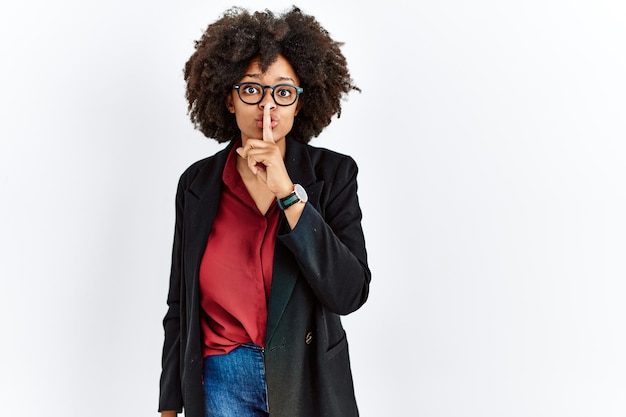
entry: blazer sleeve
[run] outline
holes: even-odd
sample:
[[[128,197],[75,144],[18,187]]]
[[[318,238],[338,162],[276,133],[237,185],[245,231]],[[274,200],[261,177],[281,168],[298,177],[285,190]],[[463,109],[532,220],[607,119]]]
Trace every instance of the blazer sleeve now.
[[[181,383],[181,315],[180,305],[182,289],[182,239],[184,204],[183,176],[182,175],[178,185],[176,197],[174,238],[172,255],[169,290],[167,300],[168,308],[163,323],[165,335],[162,356],[162,371],[160,381],[159,411],[175,410],[181,414],[183,406]]]
[[[345,156],[335,165],[332,177],[323,179],[323,189],[321,193],[318,210],[310,203],[306,203],[304,210],[295,228],[289,232],[278,236],[281,242],[287,246],[293,254],[304,277],[321,303],[332,312],[345,315],[355,311],[364,304],[368,297],[371,275],[368,265],[364,237],[361,224],[362,215],[357,194],[357,166],[352,158]]]

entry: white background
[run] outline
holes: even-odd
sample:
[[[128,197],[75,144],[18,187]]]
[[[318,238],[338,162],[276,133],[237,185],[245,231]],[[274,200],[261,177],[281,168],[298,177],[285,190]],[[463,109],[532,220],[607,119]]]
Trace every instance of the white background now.
[[[348,96],[342,117],[311,143],[353,155],[360,167],[360,194],[373,278],[369,303],[344,321],[349,334],[357,396],[363,417],[398,416],[451,417],[626,416],[626,144],[626,7],[621,0],[585,0],[361,2],[325,0],[298,4],[307,13],[313,14],[343,46],[355,81],[364,92]],[[0,330],[0,407],[7,416],[156,416],[162,333],[174,216],[174,193],[179,174],[191,163],[222,148],[195,131],[187,118],[182,68],[204,28],[233,3],[221,1],[5,1],[0,8]],[[244,7],[284,10],[291,2],[237,2]]]

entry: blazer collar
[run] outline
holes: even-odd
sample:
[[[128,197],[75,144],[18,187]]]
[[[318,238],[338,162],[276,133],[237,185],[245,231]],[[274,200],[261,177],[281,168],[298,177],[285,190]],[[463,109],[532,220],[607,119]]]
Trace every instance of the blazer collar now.
[[[237,140],[233,140],[223,149],[205,160],[206,162],[196,177],[190,185],[189,189],[198,199],[203,200],[207,194],[219,196],[219,191],[221,191],[221,186],[217,187],[217,185],[221,184],[223,171],[226,161],[231,150],[238,142]]]
[[[284,159],[286,168],[293,183],[297,183],[306,188],[314,183],[316,179],[313,167],[308,150],[306,145],[295,140],[291,139],[286,139],[289,141],[286,150]]]

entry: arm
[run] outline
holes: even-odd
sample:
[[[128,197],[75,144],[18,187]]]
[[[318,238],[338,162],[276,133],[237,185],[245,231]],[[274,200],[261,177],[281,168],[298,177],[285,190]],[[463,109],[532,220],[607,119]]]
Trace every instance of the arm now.
[[[180,319],[181,276],[183,211],[184,205],[183,198],[184,194],[182,176],[178,186],[176,198],[176,213],[169,288],[167,300],[168,309],[163,321],[165,336],[162,357],[162,370],[160,384],[160,390],[159,409],[164,417],[176,416],[176,410],[182,411],[182,397],[180,375],[180,360],[181,356],[180,347],[181,336]]]
[[[291,232],[279,236],[280,241],[285,244],[294,255],[304,276],[319,300],[330,310],[338,314],[347,314],[356,310],[367,300],[371,275],[367,262],[367,258],[361,222],[362,217],[357,194],[357,165],[351,158],[345,158],[338,162],[334,177],[324,179],[325,188],[320,199],[320,209],[323,215],[309,203],[296,205],[303,206],[299,219]]]

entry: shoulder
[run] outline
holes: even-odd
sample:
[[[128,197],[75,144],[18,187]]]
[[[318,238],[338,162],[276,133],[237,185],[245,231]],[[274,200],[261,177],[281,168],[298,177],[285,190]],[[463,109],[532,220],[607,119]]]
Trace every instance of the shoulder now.
[[[188,166],[180,176],[179,185],[183,186],[188,185],[195,181],[198,178],[207,178],[212,177],[215,175],[221,175],[229,152],[233,144],[231,143],[225,148],[208,157],[199,160]]]
[[[308,144],[306,144],[307,151],[311,157],[312,162],[327,162],[342,163],[340,162],[355,164],[356,166],[356,163],[352,157],[348,155],[337,152],[323,147],[319,147]]]
[[[356,176],[358,169],[357,164],[353,157],[345,154],[322,147],[318,147],[307,144],[306,147],[312,165],[317,174],[335,175],[348,176]]]

